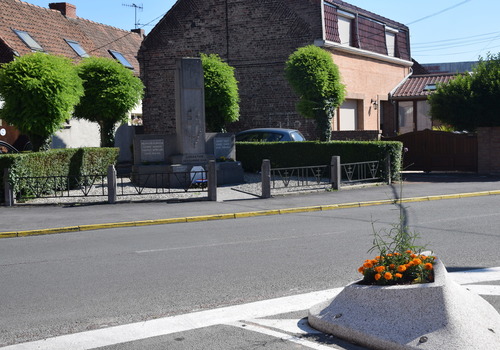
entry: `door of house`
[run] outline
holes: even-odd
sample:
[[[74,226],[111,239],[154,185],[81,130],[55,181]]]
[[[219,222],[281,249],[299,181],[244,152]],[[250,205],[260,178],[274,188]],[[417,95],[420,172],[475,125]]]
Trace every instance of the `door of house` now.
[[[437,171],[466,171],[477,172],[478,166],[478,149],[477,136],[474,134],[457,134],[448,132],[432,131],[426,130],[407,133],[391,138],[383,138],[387,141],[399,141],[403,143],[403,147],[408,149],[404,156],[404,166],[405,170]]]

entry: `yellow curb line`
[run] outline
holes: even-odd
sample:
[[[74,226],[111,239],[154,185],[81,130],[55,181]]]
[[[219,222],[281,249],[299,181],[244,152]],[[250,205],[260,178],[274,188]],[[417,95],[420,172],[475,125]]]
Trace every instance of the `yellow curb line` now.
[[[305,207],[279,209],[234,213],[205,215],[188,217],[122,222],[85,225],[33,230],[4,232],[0,232],[0,239],[4,238],[23,237],[30,236],[94,230],[111,228],[130,227],[158,225],[176,223],[199,222],[203,221],[232,219],[295,213],[333,210],[391,204],[396,204],[437,200],[446,199],[456,199],[483,196],[492,195],[500,195],[500,190],[487,191],[442,195],[418,197],[372,201],[347,203]]]

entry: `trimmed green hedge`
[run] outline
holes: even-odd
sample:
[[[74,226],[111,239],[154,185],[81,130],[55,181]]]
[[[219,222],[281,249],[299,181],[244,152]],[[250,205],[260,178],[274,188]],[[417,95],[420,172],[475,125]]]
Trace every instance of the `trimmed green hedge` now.
[[[43,152],[32,152],[0,155],[0,202],[4,200],[4,194],[3,177],[5,167],[10,169],[10,180],[13,184],[16,191],[20,191],[27,190],[20,185],[19,178],[24,177],[49,176],[77,176],[95,174],[106,174],[108,166],[116,163],[118,156],[119,148],[79,148],[77,149],[56,149]]]
[[[314,142],[236,142],[236,149],[237,160],[241,162],[245,171],[254,172],[260,171],[263,159],[270,159],[272,168],[287,167],[316,166],[314,165],[330,165],[332,156],[341,156],[341,164],[378,160],[384,160],[388,154],[391,158],[391,179],[398,179],[401,168],[402,147],[402,143],[397,141],[343,141],[321,142],[316,141]],[[387,178],[386,174],[383,175]]]

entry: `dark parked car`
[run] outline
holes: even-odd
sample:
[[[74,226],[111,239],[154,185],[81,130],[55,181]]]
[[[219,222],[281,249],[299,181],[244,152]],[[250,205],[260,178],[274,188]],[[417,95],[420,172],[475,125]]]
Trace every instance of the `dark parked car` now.
[[[266,142],[289,141],[305,141],[304,136],[298,130],[292,129],[270,128],[258,128],[247,130],[237,133],[235,137],[236,141],[251,142]]]

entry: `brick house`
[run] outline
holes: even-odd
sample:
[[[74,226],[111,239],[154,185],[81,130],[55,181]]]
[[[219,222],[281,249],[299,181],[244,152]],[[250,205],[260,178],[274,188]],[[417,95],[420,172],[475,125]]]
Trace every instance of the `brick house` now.
[[[15,57],[38,51],[69,57],[76,62],[80,61],[82,57],[93,56],[113,58],[118,60],[139,76],[139,65],[136,56],[144,35],[141,30],[125,31],[117,28],[94,22],[78,17],[74,5],[63,2],[49,4],[49,8],[40,7],[18,0],[0,0],[0,64],[12,61]],[[53,146],[60,147],[99,146],[99,134],[97,124],[71,119],[63,130],[57,133],[53,139]],[[0,140],[10,143],[22,148],[18,131],[0,120]],[[139,108],[135,113],[143,113]]]
[[[419,64],[415,61],[412,74],[394,89],[389,96],[392,103],[393,113],[386,117],[383,127],[383,136],[392,136],[409,132],[425,130],[440,125],[440,121],[432,121],[430,114],[430,106],[428,102],[428,98],[436,89],[438,84],[448,83],[458,74],[468,74],[478,62],[463,62],[432,64]],[[398,116],[395,118],[391,118],[392,115]]]
[[[409,28],[402,24],[337,0],[280,0],[252,1],[230,0],[179,0],[143,41],[138,57],[141,65],[141,76],[146,87],[146,94],[143,103],[145,133],[175,133],[175,119],[174,82],[175,60],[180,57],[197,56],[201,53],[216,53],[235,69],[236,78],[239,82],[241,116],[240,121],[229,126],[229,131],[237,131],[254,127],[278,127],[299,129],[310,139],[316,139],[314,122],[299,115],[294,108],[298,98],[284,78],[284,64],[290,54],[300,47],[312,44],[322,47],[331,53],[334,63],[338,65],[347,91],[346,101],[338,110],[333,122],[333,139],[355,138],[372,139],[379,137],[382,117],[386,110],[390,113],[389,93],[411,73],[412,61],[410,57]]]

